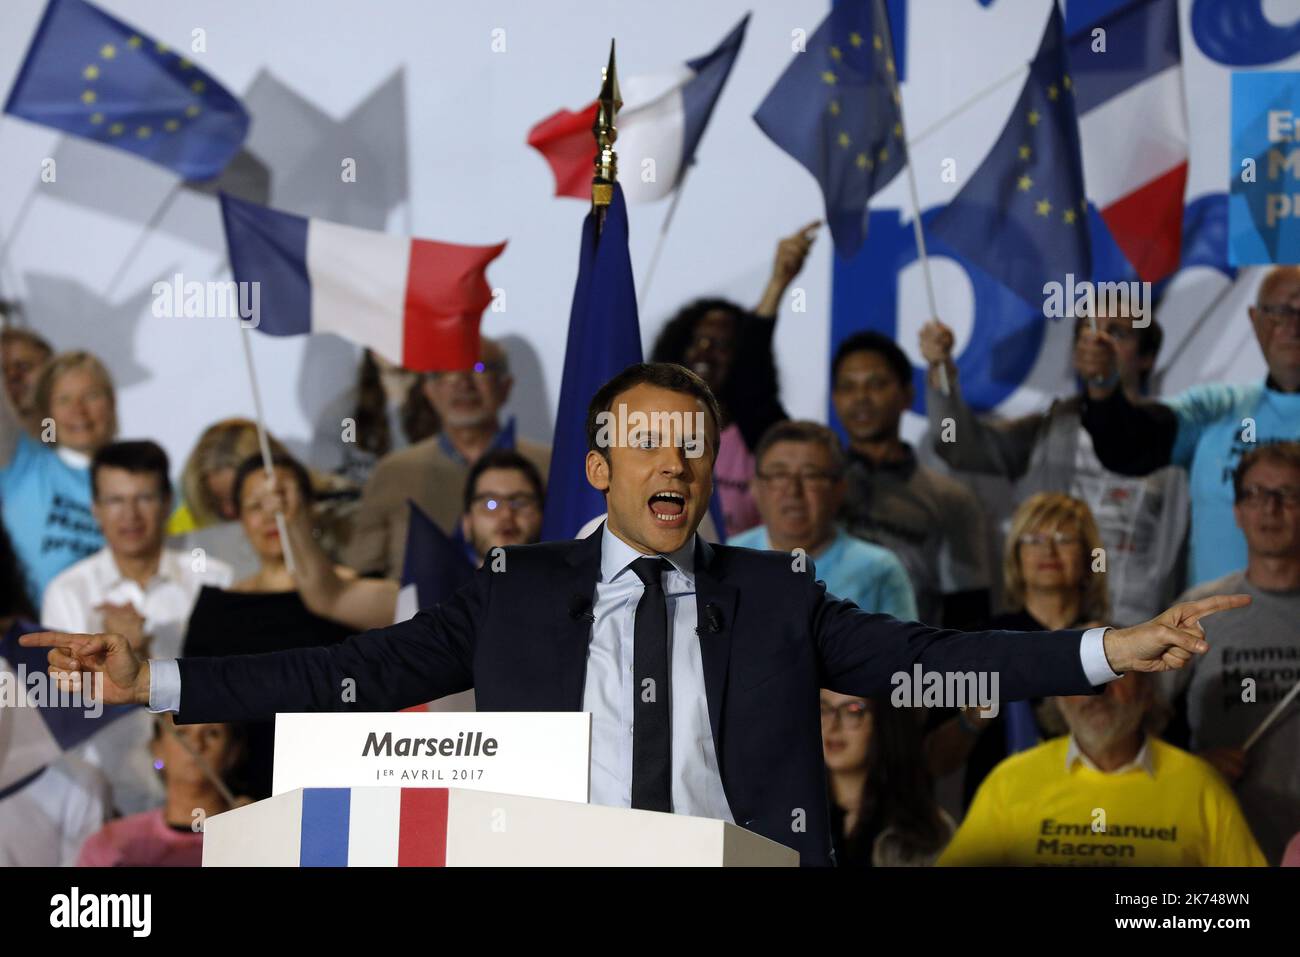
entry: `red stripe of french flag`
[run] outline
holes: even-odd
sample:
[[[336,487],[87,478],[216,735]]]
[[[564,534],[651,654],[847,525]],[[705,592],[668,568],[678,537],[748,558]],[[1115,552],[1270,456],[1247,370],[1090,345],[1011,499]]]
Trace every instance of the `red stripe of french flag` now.
[[[398,867],[446,866],[449,791],[445,788],[403,788],[401,792],[398,843]]]
[[[310,332],[331,332],[372,349],[390,361],[414,371],[452,371],[471,368],[479,359],[479,329],[482,313],[492,301],[492,291],[485,274],[486,267],[505,249],[505,243],[488,246],[473,246],[396,236],[311,218],[308,224],[305,258],[310,290]]]

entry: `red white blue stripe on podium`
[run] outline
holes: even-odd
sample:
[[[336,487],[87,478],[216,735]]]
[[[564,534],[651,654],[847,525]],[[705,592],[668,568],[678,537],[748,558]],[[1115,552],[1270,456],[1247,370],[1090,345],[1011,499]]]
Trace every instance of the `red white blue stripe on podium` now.
[[[441,867],[446,865],[449,790],[441,788],[305,788],[302,793],[302,805],[299,865],[303,867],[355,867],[360,866]]]

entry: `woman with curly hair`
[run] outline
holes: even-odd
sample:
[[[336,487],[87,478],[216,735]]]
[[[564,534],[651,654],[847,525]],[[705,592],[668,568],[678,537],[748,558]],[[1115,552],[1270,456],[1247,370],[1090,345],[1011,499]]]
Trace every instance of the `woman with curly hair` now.
[[[814,222],[779,243],[771,275],[760,302],[751,313],[735,302],[719,298],[701,298],[685,306],[662,328],[653,348],[652,361],[677,363],[695,371],[709,386],[722,406],[724,421],[713,473],[728,536],[756,526],[762,522],[748,488],[754,473],[753,451],[766,430],[775,422],[790,418],[780,401],[780,389],[772,345],[776,317],[784,292],[801,270],[820,222]]]

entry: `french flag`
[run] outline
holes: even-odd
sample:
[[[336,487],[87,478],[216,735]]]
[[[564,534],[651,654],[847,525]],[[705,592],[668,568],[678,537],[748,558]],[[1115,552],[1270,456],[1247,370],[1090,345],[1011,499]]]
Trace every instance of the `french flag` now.
[[[619,79],[624,103],[616,118],[620,178],[627,203],[655,201],[669,194],[680,184],[690,164],[744,39],[749,17],[748,13],[713,51],[665,74]],[[579,112],[561,110],[534,126],[526,141],[546,158],[556,178],[556,195],[590,200],[596,144],[592,128],[598,110],[595,101]]]
[[[1089,199],[1095,203],[1113,238],[1142,281],[1156,282],[1176,270],[1180,256],[1184,197],[1188,166],[1188,134],[1182,73],[1177,0],[1140,0],[1128,3],[1105,0],[1075,1],[1067,9],[1070,68],[1079,122],[1085,182]]]
[[[233,198],[223,193],[220,198],[230,264],[237,283],[259,283],[257,331],[278,336],[331,332],[369,348],[391,361],[413,371],[451,371],[471,368],[479,359],[479,322],[493,295],[484,272],[506,245],[470,246],[397,236],[294,215]]]
[[[413,867],[446,865],[449,794],[447,788],[303,788],[299,862],[300,867]]]

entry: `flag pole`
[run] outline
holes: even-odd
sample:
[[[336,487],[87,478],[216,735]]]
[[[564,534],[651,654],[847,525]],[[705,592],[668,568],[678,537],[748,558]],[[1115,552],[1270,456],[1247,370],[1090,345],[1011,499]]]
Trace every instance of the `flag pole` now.
[[[253,360],[249,329],[241,317],[238,321],[240,327],[243,352],[254,405],[255,421],[263,464],[270,489],[275,490],[275,476],[261,396]],[[287,526],[282,509],[277,509],[275,515],[276,523],[286,569],[292,577],[295,573],[295,564],[287,531]]]
[[[915,139],[907,143],[909,151],[913,145],[924,141],[953,119],[981,100],[990,95],[995,91],[1028,71],[1030,64],[1022,63],[1010,72],[974,94],[960,104],[919,132]]]
[[[674,195],[660,228],[659,233],[639,295],[638,309],[643,310],[648,298],[648,292],[662,251],[665,244],[668,231],[673,220],[690,167],[684,171],[674,191]]]
[[[12,225],[6,232],[3,243],[0,247],[0,277],[4,271],[9,271],[14,279],[18,278],[17,272],[13,269],[9,256],[14,240],[18,234],[19,228],[23,225],[39,191],[39,187],[35,187],[29,190],[19,208]],[[15,299],[17,294],[17,282],[14,291]]]
[[[105,291],[105,299],[110,300],[146,242],[171,207],[182,188],[182,181],[178,179],[174,183],[134,241],[129,250],[110,280]]]
[[[1300,681],[1297,681],[1290,690],[1255,729],[1242,745],[1242,751],[1248,751],[1274,722],[1277,718],[1300,693]]]
[[[595,217],[595,237],[599,241],[609,206],[612,202],[617,175],[617,155],[613,147],[617,137],[616,116],[623,103],[617,78],[615,56],[615,40],[611,39],[608,65],[602,70],[602,83],[597,102],[597,112],[593,124],[593,131],[597,144],[592,191],[592,211]]]
[[[909,143],[906,167],[910,195],[913,211],[913,226],[918,253],[922,268],[931,319],[938,320],[937,305],[922,223],[922,217],[911,149]],[[893,98],[897,106],[902,140],[908,143],[901,93],[896,70],[891,66],[895,62],[891,28],[885,31],[890,65],[889,74]],[[937,367],[939,391],[945,396],[952,394],[945,363]]]

